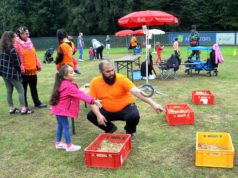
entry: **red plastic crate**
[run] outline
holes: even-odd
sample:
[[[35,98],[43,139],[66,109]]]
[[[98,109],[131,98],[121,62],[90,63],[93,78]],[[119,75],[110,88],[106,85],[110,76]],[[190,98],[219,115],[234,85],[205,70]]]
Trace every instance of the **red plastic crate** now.
[[[165,107],[165,113],[167,121],[169,125],[193,125],[194,123],[194,113],[193,111],[188,104],[167,104]]]
[[[91,167],[110,168],[116,169],[120,168],[126,159],[131,150],[131,135],[129,134],[113,134],[103,133],[105,134],[100,134],[84,151],[85,159],[85,163],[87,167]],[[121,143],[122,145],[118,152],[114,152],[98,151],[100,145],[103,140],[108,140],[109,142],[116,143]]]
[[[205,105],[213,105],[214,103],[214,96],[210,90],[195,90],[193,91],[192,92],[192,100],[194,104]]]

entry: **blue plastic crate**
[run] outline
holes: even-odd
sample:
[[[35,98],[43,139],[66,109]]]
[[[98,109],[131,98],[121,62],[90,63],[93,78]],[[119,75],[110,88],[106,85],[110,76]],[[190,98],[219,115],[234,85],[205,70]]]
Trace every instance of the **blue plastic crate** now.
[[[135,54],[141,53],[143,51],[139,48],[135,48],[134,51]]]
[[[133,80],[141,80],[142,79],[141,72],[140,70],[133,70]]]

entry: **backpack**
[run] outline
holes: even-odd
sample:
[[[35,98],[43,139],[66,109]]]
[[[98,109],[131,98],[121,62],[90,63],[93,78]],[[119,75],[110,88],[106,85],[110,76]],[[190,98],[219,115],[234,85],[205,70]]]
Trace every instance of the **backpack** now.
[[[190,46],[197,46],[198,42],[195,40],[190,40]]]
[[[141,75],[142,77],[146,77],[146,61],[144,61],[143,63],[142,61],[141,68]],[[151,64],[148,63],[148,76],[151,75],[152,75],[152,68]]]
[[[198,32],[193,32],[192,34],[191,32],[190,41],[190,46],[197,46],[198,45],[199,37],[199,36]]]

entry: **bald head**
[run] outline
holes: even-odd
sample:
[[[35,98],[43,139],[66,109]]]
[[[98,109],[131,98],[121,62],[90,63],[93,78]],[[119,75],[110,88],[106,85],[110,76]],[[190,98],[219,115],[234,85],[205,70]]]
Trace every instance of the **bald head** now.
[[[99,71],[102,72],[103,72],[103,71],[106,65],[107,66],[112,66],[113,68],[113,65],[110,61],[106,60],[102,60],[99,64]]]

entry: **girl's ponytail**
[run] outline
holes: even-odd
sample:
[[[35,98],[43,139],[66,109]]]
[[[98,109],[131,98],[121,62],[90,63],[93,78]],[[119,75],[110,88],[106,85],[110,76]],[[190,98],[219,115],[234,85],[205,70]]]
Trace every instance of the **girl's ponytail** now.
[[[55,75],[55,81],[51,97],[50,101],[50,105],[56,105],[58,103],[59,95],[59,89],[61,81],[58,71]]]
[[[64,79],[64,75],[65,77],[68,73],[68,68],[69,66],[67,65],[65,65],[61,67],[59,71],[59,72],[56,73],[55,77],[55,81],[51,97],[49,103],[51,105],[56,105],[59,101],[59,88],[61,83]]]

